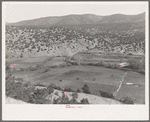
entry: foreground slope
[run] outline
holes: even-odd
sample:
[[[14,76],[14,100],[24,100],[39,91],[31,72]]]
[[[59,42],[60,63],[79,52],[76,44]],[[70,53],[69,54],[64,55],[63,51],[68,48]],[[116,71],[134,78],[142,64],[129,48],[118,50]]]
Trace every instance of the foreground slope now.
[[[119,102],[118,101],[107,98],[102,97],[94,95],[87,94],[83,93],[78,93],[78,96],[77,101],[80,102],[80,100],[84,99],[82,98],[87,98],[90,104],[123,104]],[[5,97],[6,104],[30,104],[23,101],[8,97]],[[46,98],[50,99],[52,102],[54,98],[59,98],[57,97],[62,96],[62,91],[58,90],[54,90],[54,92]],[[71,92],[65,92],[65,96],[66,94],[70,100],[72,98],[71,94],[73,93]],[[55,95],[57,91],[58,95]]]

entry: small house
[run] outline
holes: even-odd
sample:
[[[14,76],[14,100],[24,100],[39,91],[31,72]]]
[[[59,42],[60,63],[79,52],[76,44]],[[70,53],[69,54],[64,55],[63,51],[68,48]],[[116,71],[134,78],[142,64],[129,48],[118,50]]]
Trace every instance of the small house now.
[[[126,62],[122,62],[124,63],[120,63],[119,66],[120,68],[121,66],[121,68],[130,66],[130,64]]]

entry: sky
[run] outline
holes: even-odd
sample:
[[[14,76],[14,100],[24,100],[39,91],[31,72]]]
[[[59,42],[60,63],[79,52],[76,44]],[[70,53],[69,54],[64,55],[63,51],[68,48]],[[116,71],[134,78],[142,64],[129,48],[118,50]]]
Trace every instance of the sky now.
[[[62,16],[72,14],[92,14],[104,16],[106,15],[119,14],[133,15],[142,13],[146,11],[146,2],[2,2],[2,9],[3,13],[2,15],[5,20],[5,22],[16,22],[20,21],[27,20],[44,17],[53,16]]]

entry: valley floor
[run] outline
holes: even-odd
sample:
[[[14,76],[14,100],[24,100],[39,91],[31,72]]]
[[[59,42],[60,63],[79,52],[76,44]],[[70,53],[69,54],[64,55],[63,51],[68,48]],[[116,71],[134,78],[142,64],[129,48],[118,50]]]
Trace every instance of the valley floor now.
[[[95,95],[100,96],[100,91],[108,92],[109,93],[113,94],[116,90],[126,71],[125,71],[118,69],[106,68],[101,66],[77,65],[68,65],[66,62],[64,57],[40,57],[36,58],[25,58],[16,60],[12,61],[14,60],[9,61],[10,64],[13,70],[12,73],[15,77],[17,81],[17,78],[21,78],[25,81],[29,81],[32,85],[36,85],[39,84],[45,86],[52,84],[50,83],[55,84],[63,89],[68,88],[70,88],[75,91],[78,89],[82,92],[82,87],[86,84],[88,85],[92,95]],[[145,75],[143,75],[139,73],[131,71],[129,71],[124,79],[122,86],[116,97],[118,99],[122,98],[123,97],[129,97],[133,98],[135,103],[138,104],[144,104],[145,102]],[[36,67],[35,70],[32,70],[33,67]],[[27,70],[20,70],[21,68]],[[15,69],[19,69],[18,71]]]

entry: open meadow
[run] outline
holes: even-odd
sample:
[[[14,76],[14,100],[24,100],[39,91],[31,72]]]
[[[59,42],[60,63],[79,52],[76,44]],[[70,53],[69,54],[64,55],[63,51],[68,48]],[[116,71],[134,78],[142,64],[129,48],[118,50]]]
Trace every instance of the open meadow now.
[[[131,97],[134,101],[134,103],[139,104],[144,104],[145,102],[145,75],[134,71],[129,68],[125,70],[118,68],[118,64],[125,61],[128,61],[130,58],[135,59],[140,61],[142,57],[138,56],[134,56],[112,55],[108,55],[93,53],[85,53],[87,54],[82,53],[84,54],[79,54],[79,56],[75,56],[71,59],[70,60],[66,60],[67,57],[45,57],[31,58],[33,57],[27,58],[18,58],[17,60],[13,59],[7,61],[10,65],[12,69],[12,73],[18,81],[22,78],[25,81],[30,81],[32,85],[47,86],[51,84],[54,84],[60,87],[61,89],[70,88],[75,91],[79,90],[82,91],[82,87],[86,84],[88,85],[91,93],[95,95],[100,96],[100,91],[103,91],[112,94],[116,91],[118,85],[125,73],[127,72],[127,73],[126,77],[125,77],[121,88],[116,97],[116,99],[120,99],[124,97]],[[99,63],[99,65],[95,64]],[[77,58],[80,57],[80,59]]]

